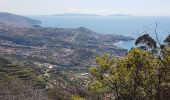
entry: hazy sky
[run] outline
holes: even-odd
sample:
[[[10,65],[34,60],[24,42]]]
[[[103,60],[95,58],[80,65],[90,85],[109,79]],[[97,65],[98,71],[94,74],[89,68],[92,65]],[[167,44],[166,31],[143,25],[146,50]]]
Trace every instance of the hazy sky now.
[[[68,13],[89,13],[105,15],[112,14],[116,14],[120,13],[137,15],[148,16],[170,16],[170,0],[0,0],[0,12],[9,12],[17,14],[30,15],[44,15],[49,14]]]

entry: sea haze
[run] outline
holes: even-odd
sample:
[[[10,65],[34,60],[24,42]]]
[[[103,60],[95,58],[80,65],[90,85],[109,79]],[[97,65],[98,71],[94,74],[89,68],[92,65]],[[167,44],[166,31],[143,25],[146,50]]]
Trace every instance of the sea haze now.
[[[85,27],[94,31],[98,33],[105,34],[116,34],[121,35],[134,37],[135,38],[143,34],[145,33],[143,32],[147,32],[153,37],[155,37],[154,29],[155,27],[155,23],[159,24],[158,25],[157,31],[159,36],[159,39],[162,41],[169,33],[167,32],[170,32],[170,17],[159,17],[154,17],[148,16],[150,17],[132,16],[89,16],[68,16],[63,15],[58,16],[56,15],[54,16],[29,16],[29,17],[42,21],[42,26],[49,27],[69,28]],[[134,47],[134,41],[122,41],[118,43],[115,44],[123,48],[130,49],[133,45]]]

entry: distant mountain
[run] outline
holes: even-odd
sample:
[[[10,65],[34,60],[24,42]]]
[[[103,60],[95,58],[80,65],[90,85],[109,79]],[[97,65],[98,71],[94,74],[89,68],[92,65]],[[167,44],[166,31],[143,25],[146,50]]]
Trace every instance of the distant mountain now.
[[[103,15],[93,14],[88,14],[74,13],[64,13],[66,14],[62,14],[50,15],[53,16],[101,16]],[[134,16],[131,14],[113,14],[111,15],[107,15],[110,16]]]
[[[13,14],[5,12],[0,12],[0,23],[5,23],[6,25],[10,25],[24,27],[28,27],[42,23],[40,21],[31,19],[26,17]]]
[[[61,14],[51,15],[54,16],[100,16],[102,15],[92,14],[87,14],[75,13],[67,13],[65,14]]]
[[[108,15],[111,16],[134,16],[131,14],[114,14],[112,15]]]

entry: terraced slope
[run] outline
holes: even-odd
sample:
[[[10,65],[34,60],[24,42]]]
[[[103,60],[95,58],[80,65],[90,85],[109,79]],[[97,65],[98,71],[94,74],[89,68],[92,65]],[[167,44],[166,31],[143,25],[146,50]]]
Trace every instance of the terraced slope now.
[[[22,81],[31,83],[34,86],[38,88],[45,88],[46,86],[45,80],[43,78],[39,77],[38,76],[37,74],[33,72],[33,69],[25,67],[26,66],[19,66],[14,64],[10,62],[4,58],[0,58],[0,79],[1,83],[11,79],[18,79]]]

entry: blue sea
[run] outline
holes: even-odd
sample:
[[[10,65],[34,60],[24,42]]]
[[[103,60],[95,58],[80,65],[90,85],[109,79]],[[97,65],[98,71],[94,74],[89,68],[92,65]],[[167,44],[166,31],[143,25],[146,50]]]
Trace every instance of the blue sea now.
[[[157,31],[160,41],[164,41],[162,40],[169,34],[170,30],[170,17],[157,17],[135,16],[30,16],[28,17],[42,21],[42,26],[49,27],[68,28],[72,28],[85,27],[95,32],[102,34],[116,34],[133,37],[134,38],[136,38],[141,35],[145,33],[151,34],[150,35],[154,38],[155,38],[155,34],[154,31],[155,27],[155,23],[157,23],[158,24]],[[116,45],[122,48],[125,48],[129,50],[130,48],[134,46],[134,41],[122,41],[115,44]]]

